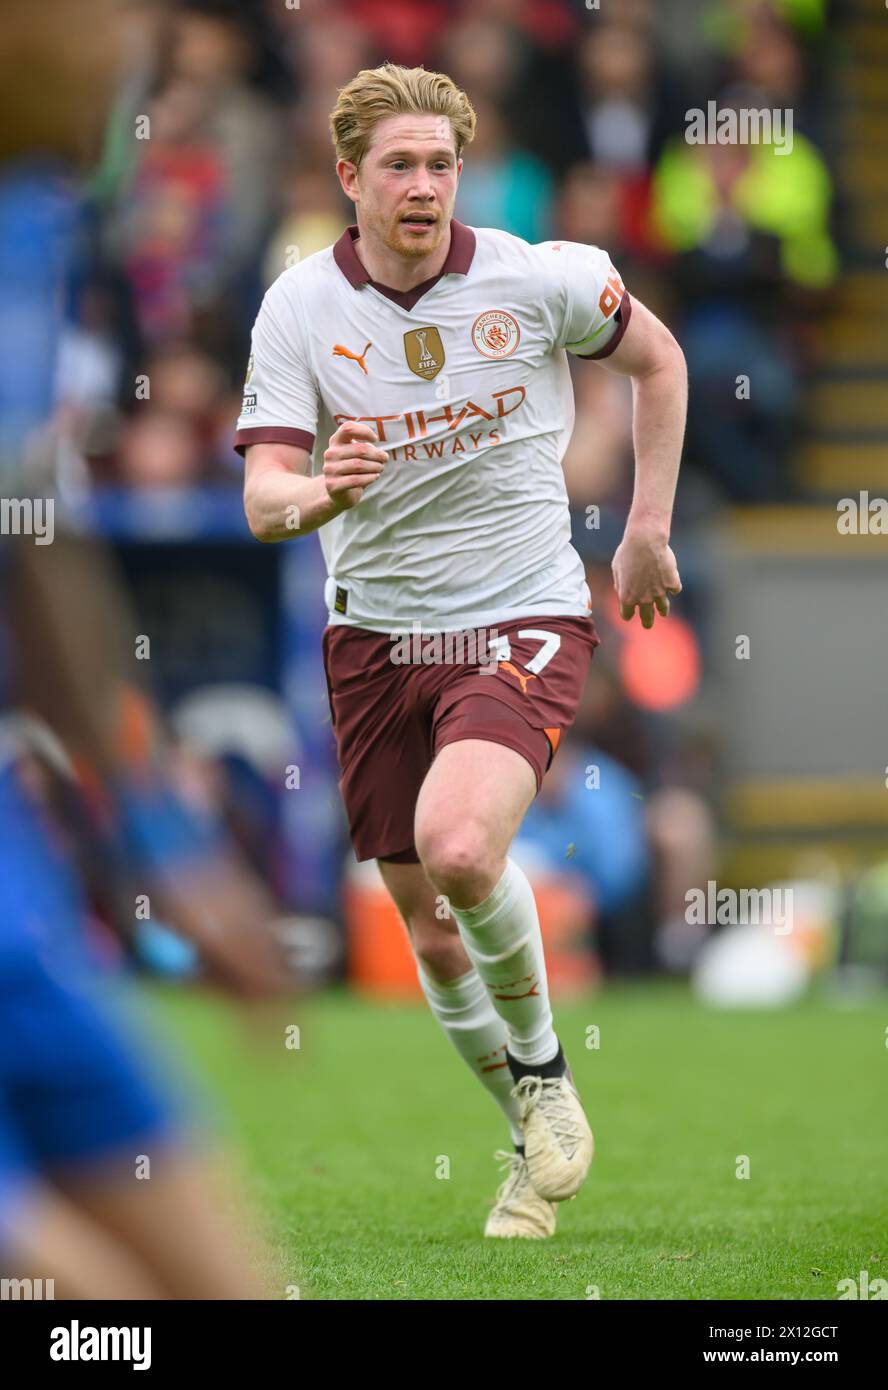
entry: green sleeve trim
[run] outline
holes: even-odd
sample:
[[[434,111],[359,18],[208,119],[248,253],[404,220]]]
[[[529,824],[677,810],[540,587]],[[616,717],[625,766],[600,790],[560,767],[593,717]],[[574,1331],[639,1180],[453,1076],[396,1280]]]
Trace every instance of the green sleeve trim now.
[[[614,326],[614,320],[612,316],[594,333],[582,340],[576,342],[564,344],[567,350],[576,352],[587,347],[594,342],[606,328]]]

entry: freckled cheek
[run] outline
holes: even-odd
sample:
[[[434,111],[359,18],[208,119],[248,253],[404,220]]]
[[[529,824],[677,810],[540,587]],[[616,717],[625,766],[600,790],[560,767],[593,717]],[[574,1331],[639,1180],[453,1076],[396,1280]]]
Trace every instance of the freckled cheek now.
[[[387,181],[380,188],[377,201],[379,206],[390,212],[395,211],[403,200],[403,192],[400,186],[391,181]]]

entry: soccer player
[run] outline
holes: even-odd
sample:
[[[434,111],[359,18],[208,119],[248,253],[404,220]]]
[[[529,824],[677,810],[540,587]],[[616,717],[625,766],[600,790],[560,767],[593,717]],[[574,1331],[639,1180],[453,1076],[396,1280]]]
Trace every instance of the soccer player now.
[[[358,219],[335,244],[286,270],[267,291],[256,322],[235,446],[246,456],[245,511],[255,537],[274,542],[319,529],[328,572],[323,650],[344,800],[357,859],[374,858],[407,926],[429,1006],[463,1058],[505,1112],[516,1148],[485,1229],[488,1236],[542,1238],[554,1232],[556,1203],[577,1193],[591,1162],[594,1141],[553,1023],[538,915],[530,883],[508,853],[511,842],[576,711],[596,639],[582,562],[571,545],[568,499],[560,464],[575,418],[567,351],[633,378],[636,473],[633,503],[613,567],[622,616],[650,627],[681,586],[668,535],[687,408],[684,357],[668,330],[626,291],[605,250],[563,240],[531,245],[500,230],[469,228],[452,217],[464,149],[474,136],[475,117],[467,96],[444,74],[387,65],[360,73],[340,91],[331,119],[338,177]]]

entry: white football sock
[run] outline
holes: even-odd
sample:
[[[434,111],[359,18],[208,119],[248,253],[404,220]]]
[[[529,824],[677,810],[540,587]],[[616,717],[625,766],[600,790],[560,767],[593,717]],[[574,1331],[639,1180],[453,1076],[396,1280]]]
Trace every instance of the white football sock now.
[[[558,1053],[558,1041],[553,1029],[541,932],[533,890],[525,874],[513,860],[508,859],[505,871],[489,897],[475,907],[466,909],[450,906],[450,911],[457,922],[465,949],[487,989],[494,1008],[506,1026],[509,1053],[517,1060],[530,1066],[552,1060]]]
[[[450,1040],[478,1079],[500,1107],[506,1117],[514,1143],[523,1143],[518,1104],[510,1094],[513,1082],[506,1060],[506,1028],[492,1005],[487,988],[474,969],[450,982],[439,982],[431,978],[417,960],[419,979],[430,1008]]]

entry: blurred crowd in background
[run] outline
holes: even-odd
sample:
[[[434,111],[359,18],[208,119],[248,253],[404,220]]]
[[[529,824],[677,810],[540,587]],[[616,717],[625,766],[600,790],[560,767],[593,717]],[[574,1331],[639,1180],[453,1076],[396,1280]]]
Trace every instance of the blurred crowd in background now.
[[[629,289],[672,327],[688,360],[692,406],[675,524],[686,591],[672,618],[647,634],[619,623],[608,570],[632,492],[631,391],[624,379],[573,361],[578,422],[565,462],[576,544],[586,562],[601,639],[579,717],[521,831],[520,849],[583,887],[604,961],[612,969],[685,968],[699,942],[685,920],[684,893],[717,869],[717,717],[708,704],[705,678],[707,593],[704,533],[724,506],[790,500],[794,495],[791,455],[817,350],[814,327],[835,293],[842,237],[831,177],[832,59],[827,0],[602,0],[597,8],[578,0],[309,0],[292,9],[281,0],[135,0],[124,7],[124,71],[76,219],[76,252],[56,366],[54,414],[34,453],[34,470],[51,465],[58,494],[72,501],[118,491],[145,502],[193,489],[193,508],[210,508],[210,491],[239,491],[243,464],[231,448],[252,324],[265,288],[288,266],[335,241],[354,214],[335,177],[327,117],[339,86],[382,59],[443,69],[467,90],[478,116],[478,136],[466,152],[455,215],[469,224],[501,228],[534,242],[557,237],[605,246]],[[283,847],[259,754],[249,774],[216,758],[190,759],[182,747],[182,787],[226,819],[266,881],[279,890]],[[686,143],[686,112],[713,100],[722,108],[792,109],[792,150],[779,155],[769,146]],[[298,884],[284,895],[291,913],[341,906],[300,897]],[[184,590],[162,609],[172,631]],[[246,564],[247,547],[232,545],[228,567]],[[755,391],[744,394],[738,380],[755,375]],[[337,858],[348,850],[340,820]],[[27,262],[26,230],[16,253]]]
[[[682,339],[696,393],[687,460],[715,499],[762,501],[785,496],[790,487],[786,458],[812,345],[805,331],[838,273],[830,167],[829,48],[818,3],[689,3],[665,6],[630,0],[592,10],[575,0],[328,0],[291,9],[276,1],[137,0],[125,7],[130,63],[107,127],[84,218],[82,262],[58,369],[58,403],[90,481],[142,488],[237,481],[241,467],[230,440],[252,323],[263,291],[287,266],[334,241],[353,214],[334,177],[328,115],[336,89],[361,68],[385,59],[441,67],[469,92],[478,116],[478,136],[466,153],[456,212],[467,223],[504,229],[533,242],[556,236],[604,246],[635,293],[668,319]],[[629,484],[629,412],[623,389],[604,373],[577,370],[578,428],[566,463],[572,502],[624,506]],[[711,100],[719,106],[793,110],[792,149],[778,156],[767,145],[687,145],[685,112]],[[757,390],[747,403],[722,388],[755,364]],[[134,379],[143,372],[151,378],[150,410],[135,395]]]

